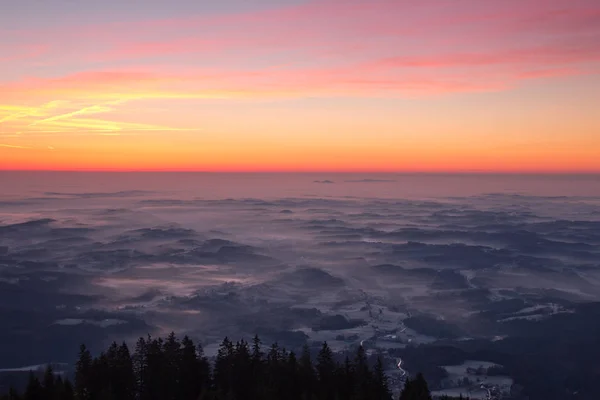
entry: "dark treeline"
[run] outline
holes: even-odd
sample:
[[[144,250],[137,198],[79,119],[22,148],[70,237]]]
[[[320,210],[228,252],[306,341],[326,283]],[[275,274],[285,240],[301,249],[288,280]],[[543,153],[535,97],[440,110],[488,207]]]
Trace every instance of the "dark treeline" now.
[[[393,400],[380,358],[372,369],[368,364],[364,349],[360,346],[352,360],[348,356],[343,363],[335,361],[333,351],[324,342],[314,361],[306,345],[300,355],[274,344],[265,351],[258,336],[250,343],[243,340],[234,343],[226,337],[221,344],[213,364],[204,356],[202,348],[186,336],[180,341],[173,333],[165,339],[148,337],[138,339],[133,355],[126,344],[119,345],[115,343],[97,357],[93,357],[85,346],[81,346],[73,384],[48,368],[41,380],[32,373],[24,393],[20,395],[12,390],[0,400],[229,400]],[[425,380],[419,373],[415,379],[408,380],[398,400],[430,400],[431,396]]]

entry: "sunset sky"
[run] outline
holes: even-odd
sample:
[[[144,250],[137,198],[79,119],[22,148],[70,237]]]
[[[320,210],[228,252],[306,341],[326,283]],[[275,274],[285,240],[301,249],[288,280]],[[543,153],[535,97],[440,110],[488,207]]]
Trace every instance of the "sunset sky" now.
[[[407,171],[600,172],[600,0],[212,0],[5,0],[0,13],[0,169],[100,170],[305,171]]]

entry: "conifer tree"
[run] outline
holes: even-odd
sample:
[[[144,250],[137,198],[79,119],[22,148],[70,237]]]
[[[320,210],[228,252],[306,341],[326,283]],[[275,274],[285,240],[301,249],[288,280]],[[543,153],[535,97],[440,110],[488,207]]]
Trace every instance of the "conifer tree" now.
[[[233,393],[236,398],[242,398],[253,391],[252,370],[252,364],[250,351],[248,343],[243,339],[236,343],[234,351],[234,360],[232,372],[234,376],[233,383]]]
[[[211,367],[208,359],[205,355],[201,344],[198,344],[196,348],[199,365],[199,369],[200,373],[198,379],[201,390],[201,394],[209,390],[211,386],[212,382]]]
[[[281,351],[277,343],[273,343],[266,356],[265,375],[264,373],[265,378],[263,382],[263,396],[265,400],[274,400],[281,396],[281,390],[280,386],[281,382],[281,369],[280,359]]]
[[[302,400],[311,400],[314,395],[316,387],[316,380],[315,371],[312,362],[310,350],[309,346],[304,344],[303,348],[302,353],[299,364],[299,381],[301,385],[302,389]]]
[[[116,391],[115,396],[115,400],[134,400],[136,393],[136,378],[134,372],[132,356],[126,343],[122,343],[116,351],[116,357],[114,361],[116,371],[114,375],[115,383],[114,383]]]
[[[24,400],[44,400],[43,388],[39,380],[31,370],[30,372],[28,382],[25,391],[24,396]]]
[[[415,399],[420,400],[432,400],[431,394],[426,381],[421,373],[418,373],[413,383],[413,387],[415,395]]]
[[[202,377],[200,362],[195,344],[187,335],[182,340],[182,345],[180,362],[178,370],[179,370],[179,397],[184,400],[191,399],[197,399],[202,392],[205,380]]]
[[[333,400],[335,396],[334,373],[335,375],[336,366],[333,358],[333,354],[330,348],[326,342],[324,342],[321,349],[318,354],[316,368],[319,381],[319,395],[321,400]]]
[[[147,392],[147,400],[164,400],[167,396],[166,373],[166,361],[163,349],[163,342],[162,338],[149,340],[147,344],[147,363],[146,380],[145,384]]]
[[[80,348],[78,360],[76,364],[75,379],[75,388],[74,386],[75,395],[78,400],[91,400],[90,385],[92,362],[92,356],[86,346],[82,344]]]
[[[301,400],[301,385],[299,377],[299,369],[300,367],[298,361],[294,352],[293,351],[288,354],[287,360],[285,363],[285,372],[283,382],[284,387],[287,389],[287,397],[291,400]]]
[[[408,376],[405,381],[403,389],[399,397],[399,400],[414,400],[414,396],[413,385],[412,380]]]
[[[56,400],[61,400],[64,398],[65,394],[65,383],[60,375],[58,375],[54,381],[55,394],[53,395],[51,399]]]
[[[400,395],[399,400],[432,400],[431,394],[426,381],[421,373],[418,373],[414,380],[407,378],[404,388]]]
[[[251,374],[254,385],[247,397],[250,400],[257,400],[260,398],[259,389],[263,386],[265,377],[264,376],[264,359],[263,361],[264,354],[262,351],[262,343],[257,334],[253,339],[251,358]]]
[[[21,400],[22,398],[20,394],[16,391],[14,387],[11,386],[9,389],[8,395],[6,396],[7,398],[7,400]]]
[[[132,359],[136,390],[139,400],[146,400],[149,398],[147,382],[148,382],[148,368],[147,345],[147,341],[141,336],[136,343],[135,350]],[[148,341],[150,341],[150,337],[148,337]]]
[[[179,383],[179,368],[181,361],[181,344],[178,340],[173,332],[171,332],[163,344],[164,358],[165,363],[163,367],[164,371],[164,377],[163,377],[165,386],[164,390],[167,397],[163,400],[178,400],[178,390],[177,390]]]
[[[75,398],[74,390],[72,385],[70,381],[69,380],[65,380],[63,386],[63,391],[62,400],[74,400]]]
[[[323,344],[318,354],[315,369],[312,362],[310,348],[305,346],[298,360],[295,353],[273,344],[267,354],[262,353],[260,340],[256,337],[251,347],[244,339],[234,345],[228,338],[224,339],[219,348],[212,379],[208,360],[204,357],[201,346],[197,346],[187,336],[180,342],[173,333],[165,340],[149,337],[138,340],[135,353],[131,355],[126,344],[111,344],[106,351],[93,358],[85,346],[81,346],[76,371],[76,395],[69,381],[54,374],[50,367],[45,372],[42,382],[32,373],[22,400],[239,400],[390,400],[389,389],[382,362],[378,360],[374,370],[369,367],[364,349],[359,347],[354,363],[348,358],[341,365],[334,360],[334,355],[327,343]],[[407,380],[400,400],[431,400],[430,392],[422,375],[418,375],[414,380]],[[10,400],[21,400],[16,393],[10,392]]]
[[[88,379],[89,385],[89,395],[91,400],[113,400],[113,388],[111,376],[112,370],[107,353],[102,352],[99,357],[93,359],[91,368]]]
[[[369,368],[365,350],[364,350],[363,346],[358,346],[357,353],[355,359],[355,398],[358,400],[369,399],[372,394],[371,392],[372,388],[372,376],[371,372]]]
[[[385,373],[384,369],[383,364],[380,357],[378,357],[373,373],[373,396],[374,400],[391,400],[391,394],[388,385],[388,379]]]
[[[233,378],[233,357],[234,349],[233,344],[228,337],[225,337],[221,344],[220,344],[214,366],[214,381],[215,389],[219,395],[226,396],[230,396],[231,394]]]
[[[53,400],[57,397],[57,389],[55,383],[55,377],[54,372],[51,365],[48,365],[44,372],[43,381],[43,389],[42,393],[44,399]]]

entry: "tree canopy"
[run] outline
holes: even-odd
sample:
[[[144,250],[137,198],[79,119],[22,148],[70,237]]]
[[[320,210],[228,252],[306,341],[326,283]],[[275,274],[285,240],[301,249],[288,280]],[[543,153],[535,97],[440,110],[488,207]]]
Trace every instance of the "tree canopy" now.
[[[132,354],[126,344],[114,344],[94,358],[85,345],[81,346],[74,376],[74,384],[48,367],[41,378],[31,372],[25,392],[21,395],[12,390],[0,400],[278,400],[282,399],[299,400],[393,400],[382,360],[378,359],[374,368],[370,368],[363,348],[359,347],[353,359],[346,357],[345,362],[338,362],[327,342],[323,343],[315,359],[312,359],[310,350],[306,345],[299,356],[275,343],[266,349],[257,336],[251,343],[241,340],[234,343],[227,337],[220,344],[217,355],[212,365],[204,355],[202,347],[196,344],[187,336],[180,340],[172,333],[166,339],[147,337],[138,339]],[[422,375],[418,374],[415,379],[408,379],[398,400],[431,400],[431,394]]]

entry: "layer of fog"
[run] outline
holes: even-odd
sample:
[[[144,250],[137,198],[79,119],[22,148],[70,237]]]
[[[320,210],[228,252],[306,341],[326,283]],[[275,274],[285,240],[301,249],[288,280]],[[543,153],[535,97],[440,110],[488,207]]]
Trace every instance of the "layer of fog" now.
[[[0,208],[0,320],[4,328],[0,357],[12,366],[57,359],[59,353],[77,349],[75,343],[85,340],[98,347],[113,339],[130,340],[145,334],[161,335],[172,330],[195,337],[210,349],[226,335],[236,338],[258,334],[294,347],[308,340],[334,340],[341,347],[370,339],[378,331],[425,342],[445,337],[464,338],[510,335],[510,322],[521,319],[537,319],[569,310],[572,303],[600,300],[600,203],[596,197],[557,197],[501,194],[404,200],[360,197],[302,197],[209,199],[157,191],[132,190],[111,192],[46,192],[30,197],[2,201]],[[346,180],[348,185],[364,183],[372,189],[392,180]],[[50,354],[40,354],[43,344],[54,343]],[[26,347],[32,339],[37,345]]]

